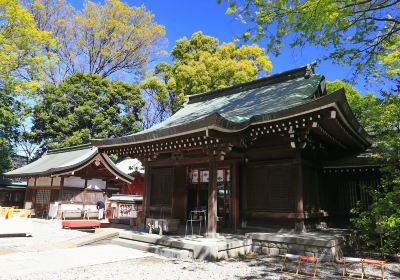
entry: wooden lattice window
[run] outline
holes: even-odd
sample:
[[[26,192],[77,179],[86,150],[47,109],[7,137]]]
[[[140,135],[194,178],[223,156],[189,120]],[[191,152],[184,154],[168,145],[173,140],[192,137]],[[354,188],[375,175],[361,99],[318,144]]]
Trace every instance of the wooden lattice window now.
[[[103,193],[101,192],[86,192],[85,195],[85,203],[88,204],[96,204],[99,200],[103,201]]]
[[[49,202],[50,194],[50,190],[46,190],[38,189],[36,193],[36,204],[47,204]]]
[[[82,196],[82,192],[79,190],[68,190],[64,189],[63,193],[62,198],[63,201],[76,202],[83,202]]]

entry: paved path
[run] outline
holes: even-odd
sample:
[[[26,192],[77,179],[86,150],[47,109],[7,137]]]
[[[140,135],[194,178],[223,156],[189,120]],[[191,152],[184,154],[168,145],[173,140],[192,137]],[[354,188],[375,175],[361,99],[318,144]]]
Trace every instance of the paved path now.
[[[76,248],[60,249],[49,251],[18,253],[9,254],[0,256],[0,279],[14,279],[18,276],[40,273],[51,272],[55,272],[63,270],[67,270],[73,268],[82,267],[120,261],[129,260],[153,256],[153,254],[114,245],[99,245],[97,246],[88,246]]]

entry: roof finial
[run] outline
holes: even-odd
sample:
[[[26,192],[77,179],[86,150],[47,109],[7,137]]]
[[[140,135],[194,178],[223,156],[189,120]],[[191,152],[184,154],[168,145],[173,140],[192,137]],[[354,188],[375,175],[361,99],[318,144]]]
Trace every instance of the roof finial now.
[[[311,75],[315,73],[314,69],[316,65],[317,65],[319,61],[317,60],[318,61],[314,61],[308,64],[307,65],[305,76],[305,78],[309,78]]]

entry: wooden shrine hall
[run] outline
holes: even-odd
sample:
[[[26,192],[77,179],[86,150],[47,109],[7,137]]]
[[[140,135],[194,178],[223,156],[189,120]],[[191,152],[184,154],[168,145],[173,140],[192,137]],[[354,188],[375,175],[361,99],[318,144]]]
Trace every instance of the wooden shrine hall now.
[[[66,148],[51,150],[47,151],[41,158],[27,165],[4,174],[8,177],[28,178],[28,183],[25,198],[25,209],[34,209],[36,214],[43,217],[47,216],[52,218],[59,217],[63,211],[90,210],[95,210],[97,201],[104,200],[104,193],[111,195],[115,193],[124,193],[134,178],[124,173],[116,167],[106,154],[99,153],[98,148],[90,145],[82,145]]]
[[[144,218],[167,217],[178,219],[183,226],[191,210],[205,210],[207,214],[207,236],[217,236],[217,232],[224,228],[232,229],[258,227],[273,227],[294,228],[301,231],[329,216],[326,206],[322,176],[323,162],[355,155],[365,150],[371,143],[367,134],[357,121],[348,104],[343,89],[327,95],[324,76],[315,73],[312,64],[271,76],[198,95],[189,96],[182,109],[161,123],[141,132],[119,138],[91,140],[102,153],[112,153],[139,158],[145,166]]]

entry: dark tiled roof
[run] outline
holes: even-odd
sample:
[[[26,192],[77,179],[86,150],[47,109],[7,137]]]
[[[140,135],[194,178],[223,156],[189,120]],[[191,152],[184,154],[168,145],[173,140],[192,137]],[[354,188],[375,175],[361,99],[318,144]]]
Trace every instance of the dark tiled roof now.
[[[320,85],[324,78],[322,75],[315,74],[312,67],[310,65],[260,79],[201,94],[190,96],[183,108],[164,121],[146,130],[127,136],[111,139],[92,140],[92,143],[97,146],[104,146],[117,144],[132,143],[140,141],[156,140],[158,138],[172,136],[179,133],[193,131],[214,125],[230,130],[241,128],[250,124],[255,117],[277,112],[301,105],[315,99],[315,95],[320,89]]]

